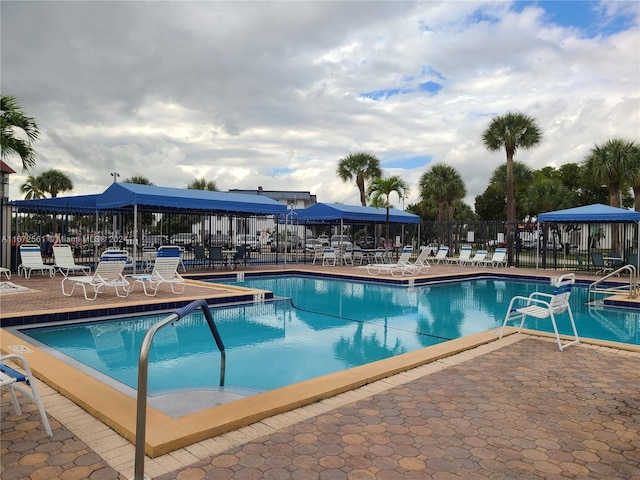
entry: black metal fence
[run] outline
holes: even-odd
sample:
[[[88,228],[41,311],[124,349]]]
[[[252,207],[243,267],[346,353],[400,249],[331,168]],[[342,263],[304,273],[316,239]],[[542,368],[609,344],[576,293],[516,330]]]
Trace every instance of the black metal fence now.
[[[170,244],[183,246],[185,265],[204,268],[213,267],[209,250],[214,247],[231,250],[241,246],[247,252],[233,262],[248,265],[274,265],[286,263],[312,263],[317,246],[330,244],[334,235],[346,235],[346,241],[364,248],[384,247],[398,249],[404,245],[412,245],[417,253],[423,247],[436,251],[441,244],[450,247],[450,256],[457,256],[463,245],[471,246],[474,250],[485,249],[491,254],[498,246],[511,249],[510,265],[518,267],[583,271],[598,271],[601,267],[594,257],[619,258],[618,264],[630,263],[638,266],[638,224],[630,224],[551,224],[521,223],[510,230],[505,222],[424,222],[420,225],[341,223],[304,224],[296,223],[294,216],[278,219],[271,216],[225,215],[203,215],[143,212],[139,216],[135,236],[133,215],[128,213],[89,215],[14,213],[11,225],[11,267],[14,272],[20,262],[17,253],[19,243],[35,243],[41,246],[45,258],[53,262],[51,245],[57,242],[71,244],[78,263],[94,263],[104,249],[112,247],[124,248],[133,253],[135,237],[137,242],[136,258],[142,259],[142,249]],[[3,231],[3,240],[9,237]]]
[[[633,264],[638,268],[638,225],[634,223],[592,223],[582,224],[560,223],[550,224],[520,223],[509,231],[507,222],[486,222],[468,223],[446,222],[423,222],[421,226],[422,244],[434,250],[440,245],[449,246],[451,256],[458,256],[461,246],[470,246],[475,250],[486,249],[491,253],[498,247],[511,248],[511,265],[520,268],[565,269],[579,271],[597,271],[602,268],[599,260],[601,256],[614,265]],[[514,239],[509,246],[508,238]]]

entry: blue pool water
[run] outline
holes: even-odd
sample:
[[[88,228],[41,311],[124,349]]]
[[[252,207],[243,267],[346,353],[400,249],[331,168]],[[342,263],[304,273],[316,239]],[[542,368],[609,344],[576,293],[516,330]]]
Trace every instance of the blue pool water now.
[[[425,347],[434,344],[501,326],[509,300],[513,295],[527,295],[534,291],[552,292],[549,284],[486,279],[434,284],[412,288],[307,277],[288,276],[252,279],[234,284],[273,291],[277,295],[288,299],[230,308],[215,308],[212,312],[226,348],[226,387],[256,391],[269,390]],[[132,388],[136,388],[138,359],[142,339],[149,328],[167,315],[149,316],[21,330],[24,334],[87,366]],[[195,313],[157,332],[150,354],[149,373],[149,389],[150,393],[185,388],[218,387],[220,360],[211,333],[202,315]],[[640,344],[640,316],[637,311],[585,307],[587,290],[578,286],[570,296],[579,336],[636,344]],[[549,322],[532,319],[525,327],[548,331],[552,330]],[[560,333],[571,333],[563,314],[558,319]]]

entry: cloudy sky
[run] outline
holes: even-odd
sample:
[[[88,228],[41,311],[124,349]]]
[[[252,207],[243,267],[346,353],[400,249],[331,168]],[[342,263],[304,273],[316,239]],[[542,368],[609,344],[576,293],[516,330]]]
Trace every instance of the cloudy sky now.
[[[160,186],[184,187],[198,176],[215,181],[220,189],[304,190],[317,195],[319,201],[359,204],[357,187],[338,180],[335,173],[338,159],[352,152],[369,152],[380,158],[385,175],[400,175],[411,187],[410,204],[418,200],[417,179],[436,161],[456,167],[467,185],[469,206],[486,187],[491,172],[506,159],[504,152],[486,152],[479,139],[493,116],[516,110],[535,117],[545,136],[539,148],[519,152],[517,158],[535,169],[581,161],[593,146],[612,137],[640,139],[640,3],[636,1],[501,1],[495,2],[245,1],[1,1],[1,94],[15,96],[40,127],[42,137],[35,146],[39,156],[34,175],[54,167],[67,173],[74,183],[73,195],[100,193],[112,183],[111,171],[123,179],[140,174]],[[20,198],[19,187],[26,179],[16,158],[7,159],[18,173],[11,176],[10,199]]]

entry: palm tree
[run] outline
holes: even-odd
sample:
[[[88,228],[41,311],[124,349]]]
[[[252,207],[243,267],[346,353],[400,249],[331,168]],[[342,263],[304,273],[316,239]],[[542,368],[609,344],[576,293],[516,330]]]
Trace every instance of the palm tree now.
[[[195,179],[187,185],[187,189],[203,190],[210,191],[218,191],[215,181],[207,181],[204,177]]]
[[[498,151],[504,147],[507,159],[506,172],[507,213],[508,233],[507,239],[508,253],[508,264],[512,265],[513,253],[513,231],[516,225],[516,203],[513,172],[513,159],[516,152],[519,148],[529,149],[541,142],[542,133],[534,118],[518,112],[509,112],[504,115],[493,118],[488,127],[482,135],[482,143],[489,151]]]
[[[215,181],[207,181],[204,176],[200,178],[197,178],[187,185],[188,190],[189,189],[203,190],[210,191],[218,191]],[[203,243],[206,235],[205,226],[206,219],[203,214],[200,219],[200,223],[201,227],[200,230],[200,238]]]
[[[127,183],[145,185],[154,185],[150,180],[143,176],[133,176],[129,178],[128,178],[123,181],[123,183]]]
[[[380,177],[382,174],[380,167],[380,162],[378,158],[371,154],[361,152],[347,155],[338,161],[337,174],[339,178],[346,182],[354,179],[359,190],[360,194],[361,205],[366,206],[367,199],[365,181],[374,178]]]
[[[39,129],[34,119],[26,115],[22,110],[15,97],[2,95],[0,98],[0,159],[5,160],[5,158],[12,154],[16,154],[21,158],[23,171],[29,171],[36,165],[36,154],[32,144],[39,136]],[[21,130],[26,135],[26,139],[16,137],[17,130]]]
[[[372,203],[378,204],[382,201],[386,209],[386,236],[387,242],[390,238],[389,225],[389,209],[391,208],[390,199],[390,195],[395,192],[398,195],[399,199],[405,199],[409,192],[408,184],[398,176],[392,176],[385,179],[386,178],[377,177],[372,180],[368,190],[368,196],[372,196]]]
[[[520,198],[521,195],[534,180],[534,174],[531,168],[525,163],[513,160],[513,181],[514,197]],[[489,185],[494,187],[496,192],[501,193],[503,198],[503,205],[506,197],[507,171],[507,164],[505,163],[494,169],[489,180]],[[518,201],[515,207],[516,211],[515,218],[520,219],[526,214],[525,210],[521,208]]]
[[[464,182],[456,169],[443,163],[439,163],[434,165],[422,175],[419,181],[421,192],[421,197],[424,199],[431,197],[438,203],[438,221],[444,221],[444,215],[445,205],[448,206],[449,214],[449,221],[453,221],[454,205],[455,200],[463,199],[466,194],[466,188]]]
[[[634,143],[631,147],[631,154],[634,165],[635,174],[631,185],[633,189],[634,195],[634,210],[640,213],[640,144]]]
[[[39,183],[39,179],[33,175],[29,175],[26,181],[20,187],[20,192],[24,195],[24,199],[28,200],[44,198],[45,196],[43,192]]]
[[[637,147],[634,142],[619,138],[613,138],[600,145],[596,144],[584,161],[584,166],[587,177],[591,179],[594,185],[607,185],[609,193],[609,206],[622,208],[621,191],[636,183],[638,172]],[[619,229],[617,224],[611,224],[612,246],[614,251],[619,251],[620,241],[618,233]]]
[[[38,184],[43,192],[50,194],[52,198],[56,198],[59,193],[69,191],[73,189],[73,184],[70,178],[63,172],[55,169],[51,169],[42,173],[37,179],[38,180]]]

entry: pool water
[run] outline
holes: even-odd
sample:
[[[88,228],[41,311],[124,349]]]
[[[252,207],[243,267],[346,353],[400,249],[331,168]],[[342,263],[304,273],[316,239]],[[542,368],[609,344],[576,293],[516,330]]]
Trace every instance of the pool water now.
[[[552,292],[550,284],[486,279],[434,284],[412,288],[351,281],[294,276],[251,279],[233,284],[268,290],[287,299],[236,307],[211,309],[226,348],[226,388],[261,391],[273,389],[501,326],[509,300],[515,295],[527,295],[534,291]],[[136,388],[140,346],[147,329],[167,315],[152,315],[140,317],[26,329],[22,332],[53,350],[132,388]],[[149,393],[162,392],[167,390],[218,387],[220,356],[203,316],[197,312],[159,331],[154,339],[149,358]],[[640,344],[640,315],[634,310],[586,307],[587,288],[576,287],[570,298],[579,336],[636,344]],[[550,322],[531,319],[524,327],[551,331]],[[570,327],[565,314],[557,317],[559,332],[569,334]]]

